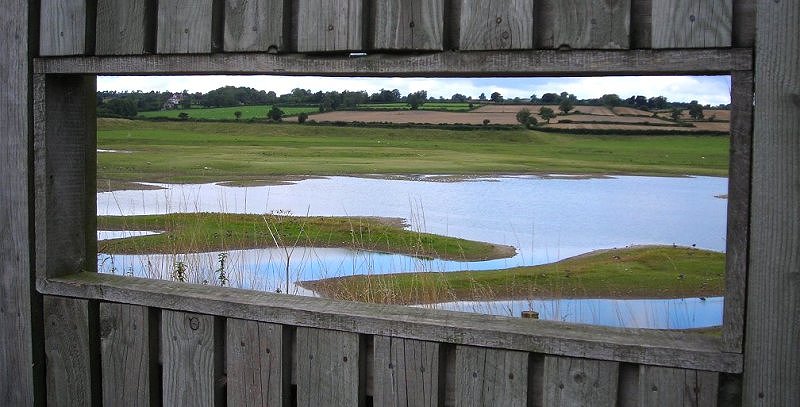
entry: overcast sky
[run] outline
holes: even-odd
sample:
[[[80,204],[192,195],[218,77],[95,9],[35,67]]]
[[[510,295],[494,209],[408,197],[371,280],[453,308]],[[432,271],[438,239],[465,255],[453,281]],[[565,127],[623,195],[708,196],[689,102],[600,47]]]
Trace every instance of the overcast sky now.
[[[427,90],[429,96],[448,98],[457,92],[474,98],[484,92],[487,97],[493,92],[498,91],[506,98],[518,97],[527,99],[533,94],[569,92],[582,99],[599,97],[604,94],[615,93],[624,98],[634,95],[655,96],[665,96],[671,101],[686,101],[697,100],[702,104],[718,105],[730,103],[730,76],[686,76],[630,77],[556,78],[342,78],[320,77],[254,76],[192,76],[112,77],[98,77],[98,90],[135,91],[173,91],[206,92],[226,85],[243,86],[284,94],[297,87],[317,91],[365,91],[373,93],[383,89],[398,89],[404,95],[417,90]]]

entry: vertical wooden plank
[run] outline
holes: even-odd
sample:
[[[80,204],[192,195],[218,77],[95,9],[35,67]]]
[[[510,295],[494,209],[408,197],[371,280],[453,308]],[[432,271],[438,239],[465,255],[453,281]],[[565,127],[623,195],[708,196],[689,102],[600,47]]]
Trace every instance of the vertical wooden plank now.
[[[466,346],[457,346],[456,351],[456,371],[455,406],[516,406],[523,407],[527,406],[528,388],[528,363],[529,355],[524,352],[499,350]]]
[[[34,392],[32,316],[31,281],[30,244],[30,192],[29,181],[31,161],[28,156],[31,146],[30,139],[30,92],[28,32],[29,2],[21,0],[5,1],[0,18],[0,82],[4,83],[0,95],[0,180],[0,230],[4,231],[0,237],[0,283],[0,360],[0,372],[4,372],[0,381],[0,405],[17,406],[32,406],[34,402]]]
[[[750,406],[800,406],[800,353],[797,348],[800,341],[800,217],[800,107],[800,30],[800,1],[757,1],[757,29],[755,67],[755,101],[752,170],[751,219],[744,371],[744,385],[743,404]]]
[[[296,344],[297,364],[296,369],[297,391],[297,406],[302,407],[314,407],[326,405],[359,406],[363,405],[365,398],[361,375],[363,367],[360,340],[359,335],[354,333],[299,327],[296,332]]]
[[[157,35],[157,52],[169,54],[192,53],[211,53],[213,43],[213,0],[158,0]]]
[[[283,36],[284,18],[285,13],[284,0],[225,0],[224,45],[224,51],[231,52],[249,52],[262,51],[277,52],[284,51],[286,46]]]
[[[459,50],[492,50],[515,49],[529,49],[533,47],[533,25],[534,20],[533,11],[533,0],[495,0],[491,1],[473,0],[461,0],[459,31]]]
[[[373,48],[389,50],[443,50],[444,0],[384,0],[375,2],[373,8]]]
[[[755,23],[756,17],[755,13],[756,5],[753,0],[733,0],[733,47],[753,47],[755,43],[755,32],[756,34]]]
[[[170,406],[214,406],[215,390],[214,316],[164,310],[162,314],[161,345],[163,372],[163,404]]]
[[[95,115],[96,93],[96,78],[92,76],[69,76],[37,75],[34,82],[34,146],[36,197],[36,267],[38,277],[52,277],[83,271],[96,271],[96,124]]]
[[[297,46],[298,52],[358,51],[364,49],[364,12],[364,0],[297,0]]]
[[[618,398],[618,407],[637,407],[641,405],[639,398],[639,366],[632,364],[621,364],[619,371]]]
[[[544,26],[537,29],[548,38],[552,38],[551,48],[592,49],[629,49],[630,36],[631,0],[574,0],[570,1],[548,0],[541,0],[540,4],[547,1],[552,4],[542,6],[550,10],[550,19],[543,21]]]
[[[630,44],[632,49],[647,49],[651,48],[652,40],[652,0],[631,0],[631,20],[630,24],[631,40]]]
[[[291,350],[281,325],[233,319],[228,319],[226,326],[227,335],[226,340],[227,402],[229,406],[287,406],[290,398],[288,365],[291,361]]]
[[[91,40],[91,34],[93,27],[91,27],[90,9],[93,5],[93,0],[41,0],[40,15],[40,45],[39,52],[41,56],[80,55],[88,53],[91,49],[87,39]]]
[[[753,100],[753,73],[736,71],[731,74],[732,91],[731,132],[730,145],[726,253],[725,299],[723,318],[723,346],[725,351],[738,353],[742,351],[742,343],[744,332],[744,320],[749,242],[751,175]]]
[[[100,341],[102,369],[103,404],[109,406],[149,406],[151,401],[150,376],[149,327],[147,307],[110,303],[101,303],[100,308]]]
[[[581,405],[604,406],[616,406],[619,375],[619,363],[557,356],[546,356],[544,364],[544,406],[576,406]]]
[[[373,372],[374,389],[373,404],[383,406],[440,406],[439,382],[439,370],[440,352],[438,343],[380,336],[374,336],[374,367]]]
[[[732,0],[659,0],[653,1],[652,22],[652,47],[657,49],[666,48],[705,48],[730,47],[732,43]]]
[[[44,300],[44,312],[45,324],[44,328],[45,342],[47,394],[47,406],[89,406],[93,404],[92,385],[92,370],[90,337],[89,304],[88,300],[80,300],[46,296]]]
[[[642,406],[717,406],[717,398],[719,379],[719,374],[715,372],[710,372],[651,366],[641,365],[640,370],[640,390],[639,399]]]
[[[149,51],[151,38],[155,33],[151,32],[153,25],[151,21],[155,13],[153,0],[97,0],[96,33],[96,45],[95,50],[97,55],[126,55],[141,54]]]

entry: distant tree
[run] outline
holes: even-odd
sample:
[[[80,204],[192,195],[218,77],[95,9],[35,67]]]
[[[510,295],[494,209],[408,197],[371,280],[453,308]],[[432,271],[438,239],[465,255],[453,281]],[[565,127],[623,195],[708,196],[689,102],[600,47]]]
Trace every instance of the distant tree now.
[[[496,103],[500,103],[504,100],[502,95],[498,92],[497,93],[496,91],[492,93],[490,97],[490,100]]]
[[[182,112],[178,114],[178,118],[181,120],[185,120],[184,121],[189,119],[189,114],[185,112]]]
[[[670,114],[670,115],[673,120],[679,120],[682,114],[682,109],[678,108],[673,108]]]
[[[548,123],[551,121],[549,120],[556,117],[555,113],[551,108],[547,107],[541,107],[539,111],[539,116],[540,116]]]
[[[704,118],[703,108],[696,100],[692,100],[688,106],[688,113],[691,118],[695,120],[700,120]]]
[[[574,109],[574,103],[572,99],[568,97],[563,99],[562,99],[558,107],[559,110],[565,114],[566,114],[570,113],[568,112]]]
[[[483,121],[483,125],[489,125],[490,123],[490,119],[484,119]]]
[[[516,119],[519,123],[527,126],[529,123],[532,116],[532,115],[529,109],[525,108],[523,108],[516,113]]]
[[[481,93],[478,98],[481,101],[486,101],[487,99],[485,93]]]
[[[623,103],[620,97],[616,94],[606,94],[601,97],[601,101],[604,106],[611,107],[611,108],[619,106]]]
[[[272,106],[272,108],[268,111],[267,116],[269,119],[278,122],[282,121],[283,115],[284,117],[284,112],[279,108],[276,106]]]
[[[185,94],[184,94],[180,102],[180,105],[182,109],[187,109],[191,108],[192,102],[192,96],[187,93]]]
[[[535,104],[540,102],[536,94],[532,94],[529,99],[531,101],[529,102]]]
[[[663,96],[658,96],[656,97],[652,97],[647,100],[647,106],[651,109],[657,110],[666,109],[669,107],[668,99]]]
[[[241,116],[242,116],[242,112],[240,111],[236,111],[235,110],[234,115],[237,121],[240,120]]]
[[[117,98],[109,101],[101,105],[98,109],[98,116],[114,116],[131,118],[136,116],[138,113],[137,105],[133,100],[126,98]]]
[[[406,97],[406,101],[409,105],[412,110],[417,110],[421,106],[427,101],[427,91],[422,90],[410,94]]]
[[[304,112],[302,112],[298,114],[298,123],[302,124],[306,122],[309,116],[308,113]]]
[[[541,103],[546,104],[553,104],[558,102],[559,97],[560,96],[554,93],[546,93],[544,94],[543,94],[540,100]]]
[[[460,102],[462,103],[467,101],[468,100],[467,96],[464,95],[459,93],[456,93],[451,96],[451,101],[456,102]]]

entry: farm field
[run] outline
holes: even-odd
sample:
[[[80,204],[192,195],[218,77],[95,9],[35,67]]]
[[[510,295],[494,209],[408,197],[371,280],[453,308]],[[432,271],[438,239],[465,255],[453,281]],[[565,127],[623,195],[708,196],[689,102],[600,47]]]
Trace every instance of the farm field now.
[[[418,108],[420,110],[442,110],[458,112],[467,112],[471,110],[470,103],[437,102],[436,102],[427,102]],[[358,105],[359,110],[360,109],[391,110],[411,110],[410,106],[406,103],[371,103],[367,104],[362,104]]]
[[[271,109],[272,105],[258,105],[256,106],[243,106],[216,108],[201,108],[197,107],[188,109],[181,109],[139,112],[139,116],[145,118],[169,118],[174,119],[178,118],[180,113],[187,113],[190,119],[221,120],[236,120],[235,112],[238,111],[242,112],[241,120],[256,118],[266,119],[267,112]],[[279,107],[288,116],[295,116],[303,112],[310,113],[318,112],[318,106],[301,106],[297,107]]]

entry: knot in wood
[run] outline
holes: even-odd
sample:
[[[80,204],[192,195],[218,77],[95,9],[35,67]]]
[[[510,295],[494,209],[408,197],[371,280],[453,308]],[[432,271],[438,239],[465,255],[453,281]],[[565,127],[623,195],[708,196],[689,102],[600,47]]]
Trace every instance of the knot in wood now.
[[[189,33],[189,29],[187,27],[185,30],[184,28],[184,33],[188,34]]]
[[[200,325],[199,319],[195,317],[193,317],[189,319],[189,325],[191,330],[198,330]]]
[[[582,372],[578,372],[580,373],[576,373],[573,377],[574,381],[579,384],[583,383],[583,382],[585,378],[585,374]]]
[[[332,25],[328,25],[327,29],[329,30],[327,31],[332,31],[334,30],[334,26],[331,24]]]
[[[478,373],[477,372],[473,372],[472,375],[473,378],[477,378],[478,377]]]
[[[415,22],[413,21],[412,21],[409,23],[409,27],[412,28],[416,27],[415,26]]]
[[[510,36],[509,32],[505,31],[501,34],[501,35],[503,39],[508,39]]]
[[[502,17],[497,17],[495,21],[496,21],[496,24],[501,24],[503,20]]]
[[[345,356],[342,358],[343,362],[348,362],[348,358],[349,357]]]
[[[696,19],[695,15],[690,15],[689,18],[691,22],[694,22]]]

